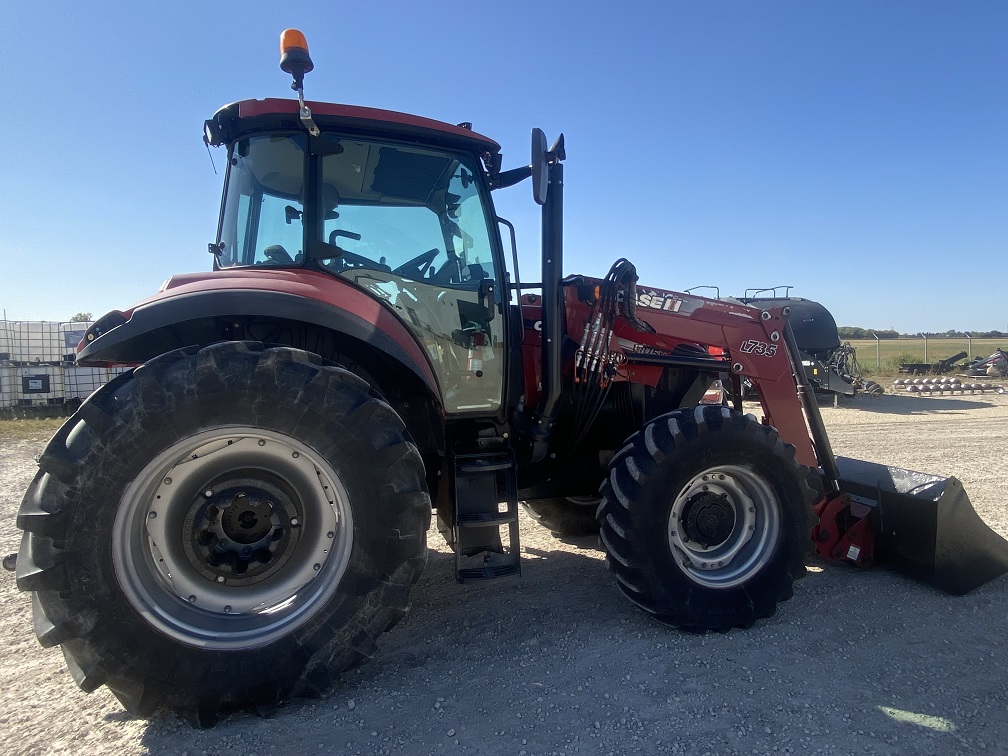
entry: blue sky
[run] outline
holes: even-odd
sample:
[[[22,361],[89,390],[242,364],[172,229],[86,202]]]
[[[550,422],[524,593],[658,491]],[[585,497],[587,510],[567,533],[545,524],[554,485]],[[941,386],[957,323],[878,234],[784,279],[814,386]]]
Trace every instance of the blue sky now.
[[[527,163],[530,128],[567,134],[565,272],[601,275],[621,255],[635,261],[643,283],[679,290],[710,283],[727,295],[780,284],[828,306],[840,324],[908,331],[1008,329],[1008,2],[904,2],[726,2],[298,3],[33,3],[11,0],[4,12],[5,64],[0,70],[0,231],[0,305],[10,319],[64,319],[81,310],[99,313],[126,306],[152,293],[170,274],[209,269],[207,245],[215,233],[221,182],[201,141],[202,122],[221,105],[238,99],[290,96],[289,79],[277,69],[279,32],[290,25],[306,32],[316,69],[306,79],[307,98],[391,108],[454,122],[466,120],[504,146],[505,168]],[[495,194],[499,213],[517,223],[524,279],[538,276],[538,211],[527,183]]]

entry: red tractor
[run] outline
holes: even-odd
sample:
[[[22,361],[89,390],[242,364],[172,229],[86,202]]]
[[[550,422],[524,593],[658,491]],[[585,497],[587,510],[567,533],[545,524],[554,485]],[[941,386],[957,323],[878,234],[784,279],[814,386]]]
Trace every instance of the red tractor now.
[[[80,365],[135,365],[85,401],[47,445],[17,517],[24,534],[16,565],[18,587],[32,593],[34,628],[43,646],[61,645],[72,676],[85,691],[104,684],[137,716],[168,708],[205,725],[235,707],[269,711],[288,697],[324,692],[341,672],[374,655],[378,637],[406,613],[411,587],[425,565],[431,514],[454,551],[459,581],[519,574],[518,502],[550,528],[564,532],[599,531],[611,572],[628,598],[666,624],[696,632],[750,626],[791,596],[810,549],[860,563],[887,559],[953,592],[963,592],[1008,570],[1008,547],[974,512],[957,481],[834,457],[799,361],[785,307],[760,308],[638,285],[633,264],[620,259],[603,279],[562,274],[563,138],[548,148],[541,131],[533,131],[531,164],[503,172],[499,145],[471,128],[373,108],[304,102],[303,75],[312,68],[303,36],[289,29],[283,34],[281,68],[292,75],[299,100],[242,101],[223,107],[205,124],[205,141],[227,149],[227,173],[211,272],[177,276],[140,304],[101,316],[77,348]],[[543,214],[541,283],[520,282],[512,226],[495,214],[491,194],[529,178]],[[702,399],[716,380],[738,385],[750,381],[762,408],[762,419]]]

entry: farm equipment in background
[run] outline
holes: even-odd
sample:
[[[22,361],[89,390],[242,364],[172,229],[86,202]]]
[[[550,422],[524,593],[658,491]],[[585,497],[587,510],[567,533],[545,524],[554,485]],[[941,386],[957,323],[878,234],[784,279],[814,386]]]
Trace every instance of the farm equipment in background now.
[[[967,356],[967,352],[963,351],[948,358],[931,363],[902,363],[899,365],[898,372],[903,373],[908,373],[912,375],[922,375],[927,374],[942,375],[966,368],[956,365],[957,362]]]
[[[885,391],[877,382],[866,380],[856,357],[856,350],[847,342],[841,342],[835,320],[830,312],[821,303],[801,298],[788,296],[790,285],[763,289],[749,289],[739,301],[758,307],[789,307],[791,311],[789,322],[801,354],[801,361],[807,377],[815,392],[851,397],[860,392],[872,396],[882,395]],[[783,297],[777,295],[777,289],[785,289]],[[772,296],[760,296],[771,291]]]
[[[966,376],[1008,377],[1008,353],[1001,349],[997,349],[993,354],[986,358],[977,358],[963,367]],[[966,356],[964,352],[962,356]]]
[[[313,68],[303,35],[290,29],[281,36],[281,68],[292,76],[298,100],[246,100],[222,107],[205,125],[205,142],[228,149],[228,166],[211,272],[174,276],[147,300],[97,319],[77,349],[80,365],[136,365],[93,394],[49,441],[18,513],[17,587],[31,593],[35,632],[42,646],[60,645],[73,679],[88,692],[104,684],[137,717],[166,708],[205,726],[234,708],[268,712],[291,697],[320,695],[345,671],[376,654],[378,638],[407,612],[411,587],[425,565],[431,515],[454,553],[458,581],[520,575],[519,499],[540,511],[596,521],[609,570],[628,599],[664,623],[698,633],[750,626],[791,596],[813,542],[822,555],[856,563],[886,562],[957,594],[1008,571],[1008,544],[979,519],[957,480],[834,457],[795,334],[826,330],[806,300],[728,302],[638,284],[634,265],[618,259],[604,278],[563,274],[563,137],[548,148],[542,131],[533,130],[530,164],[503,171],[499,144],[471,129],[391,111],[303,101],[303,76]],[[520,283],[513,227],[495,212],[490,194],[528,179],[542,212],[541,285]],[[715,381],[746,379],[753,385],[763,418],[700,401]],[[817,335],[811,355],[838,346]]]
[[[970,361],[959,363],[968,356],[966,351],[962,351],[948,358],[931,363],[900,363],[899,372],[914,375],[942,375],[954,372],[964,377],[1008,377],[1008,352],[998,349],[987,358],[977,357]]]

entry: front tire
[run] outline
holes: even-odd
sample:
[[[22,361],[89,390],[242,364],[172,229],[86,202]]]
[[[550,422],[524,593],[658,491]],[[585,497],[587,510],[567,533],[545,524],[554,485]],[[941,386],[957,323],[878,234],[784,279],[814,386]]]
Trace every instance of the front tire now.
[[[805,575],[804,557],[811,545],[813,488],[809,485],[815,474],[794,460],[794,447],[781,442],[776,431],[727,408],[701,405],[693,409],[675,411],[651,420],[611,461],[609,476],[602,488],[601,537],[607,553],[607,564],[624,595],[663,622],[690,631],[718,631],[750,626],[758,619],[774,615],[778,602],[791,597],[793,581]]]
[[[298,350],[232,342],[163,354],[92,395],[49,442],[17,518],[24,532],[17,568],[19,588],[33,591],[33,618],[43,646],[61,645],[70,671],[83,690],[106,684],[132,714],[146,716],[163,707],[204,725],[211,725],[221,711],[249,707],[267,713],[288,697],[321,694],[339,673],[367,659],[376,651],[375,639],[406,613],[409,590],[425,564],[430,505],[421,459],[397,414],[358,377]]]

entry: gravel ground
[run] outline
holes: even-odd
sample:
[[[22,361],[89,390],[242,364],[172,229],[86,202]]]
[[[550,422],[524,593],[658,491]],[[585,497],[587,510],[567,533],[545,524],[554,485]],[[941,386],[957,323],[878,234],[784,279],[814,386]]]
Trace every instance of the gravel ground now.
[[[608,575],[595,538],[558,540],[525,518],[522,523],[523,577],[463,586],[453,580],[453,559],[435,529],[430,535],[431,559],[415,590],[411,614],[386,636],[377,659],[354,672],[327,699],[289,704],[270,720],[240,713],[203,732],[167,714],[148,721],[132,720],[104,688],[87,696],[67,675],[59,649],[41,649],[32,634],[29,595],[17,592],[12,573],[0,573],[0,627],[4,648],[0,694],[0,750],[4,753],[171,753],[175,754],[378,753],[524,754],[585,753],[866,753],[899,754],[1008,753],[1008,577],[1002,577],[965,597],[952,598],[882,569],[864,572],[810,560],[810,573],[775,616],[746,631],[700,636],[683,634],[656,623],[623,599]],[[1003,536],[1008,536],[1004,475],[1008,446],[1008,396],[923,397],[890,395],[823,408],[836,453],[961,478],[980,515]],[[0,552],[15,552],[20,538],[13,519],[45,439],[37,432],[27,440],[0,439]]]

